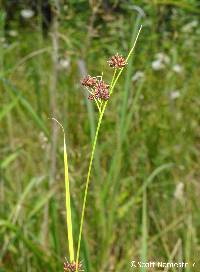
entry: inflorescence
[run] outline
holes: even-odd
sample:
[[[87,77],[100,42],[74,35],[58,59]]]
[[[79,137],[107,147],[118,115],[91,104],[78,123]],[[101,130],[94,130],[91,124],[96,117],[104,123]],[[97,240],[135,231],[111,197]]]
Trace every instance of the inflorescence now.
[[[76,270],[76,263],[75,261],[71,262],[71,263],[67,261],[67,258],[65,263],[64,261],[64,272],[75,272]],[[78,272],[84,272],[81,262],[80,264],[79,262],[78,267]]]
[[[81,82],[82,85],[86,87],[89,93],[90,93],[88,97],[89,100],[95,100],[96,103],[99,109],[100,109],[99,102],[100,104],[100,105],[105,101],[107,101],[110,97],[110,87],[104,80],[103,82],[102,76],[99,76],[93,77],[89,75],[87,75]],[[126,66],[128,64],[127,63],[123,56],[122,56],[117,53],[117,54],[111,57],[108,61],[109,66],[116,69],[120,69]]]
[[[117,68],[116,69],[125,67],[127,64],[127,63],[123,56],[122,56],[117,53],[117,54],[111,57],[108,61],[109,66],[113,68]]]
[[[108,100],[110,95],[109,94],[109,85],[105,83],[102,79],[102,77],[92,77],[89,75],[82,80],[81,84],[87,88],[90,94],[88,97],[89,100],[94,100],[94,99],[104,101]]]

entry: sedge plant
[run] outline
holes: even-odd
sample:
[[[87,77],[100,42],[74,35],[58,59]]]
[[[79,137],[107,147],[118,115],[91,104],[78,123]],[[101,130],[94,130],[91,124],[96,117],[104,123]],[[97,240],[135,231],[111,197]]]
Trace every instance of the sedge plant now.
[[[69,257],[64,264],[64,271],[69,272],[79,272],[84,271],[82,264],[80,261],[80,251],[82,234],[85,215],[86,206],[91,173],[98,137],[105,111],[108,105],[108,103],[113,94],[114,89],[135,48],[142,26],[140,26],[133,45],[128,54],[126,58],[118,54],[114,55],[108,61],[109,66],[114,69],[112,78],[110,84],[104,83],[103,76],[99,76],[93,77],[89,75],[84,78],[81,83],[86,89],[89,93],[88,99],[94,101],[97,107],[99,113],[97,126],[95,136],[93,141],[89,164],[85,187],[82,209],[79,233],[78,240],[77,253],[75,258],[74,245],[73,232],[72,215],[70,199],[70,187],[68,169],[67,149],[66,146],[65,134],[63,126],[54,118],[53,118],[61,127],[63,131],[64,135],[64,151],[63,158],[64,156],[65,179],[65,185],[66,213],[66,219],[67,225],[68,239]]]

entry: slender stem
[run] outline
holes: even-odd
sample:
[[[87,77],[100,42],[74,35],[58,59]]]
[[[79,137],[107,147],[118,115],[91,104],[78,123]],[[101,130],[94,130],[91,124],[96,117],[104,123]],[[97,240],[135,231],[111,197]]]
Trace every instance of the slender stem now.
[[[78,272],[78,267],[80,251],[80,246],[82,233],[84,217],[85,213],[85,210],[87,198],[89,184],[91,171],[92,166],[94,157],[94,154],[96,146],[98,136],[101,124],[105,109],[106,104],[105,104],[103,109],[99,117],[98,123],[94,140],[92,148],[92,151],[89,166],[88,173],[87,177],[85,190],[83,203],[81,219],[79,235],[78,244],[77,254],[76,263],[76,272]]]
[[[95,98],[94,91],[93,92],[91,91],[90,90],[87,86],[86,88],[87,90],[93,97],[94,95],[94,100],[98,108],[99,112],[101,112],[101,104],[100,102],[100,106],[98,100]]]
[[[108,99],[103,106],[102,110],[100,113],[98,122],[95,136],[93,144],[92,149],[90,160],[87,177],[85,190],[83,204],[81,218],[80,228],[78,241],[78,245],[76,261],[76,272],[78,272],[78,265],[79,261],[80,249],[81,239],[83,226],[85,211],[86,204],[87,198],[88,190],[90,179],[92,165],[93,163],[94,155],[96,147],[98,136],[102,121],[103,116],[108,102]],[[116,74],[116,70],[115,68],[111,83],[111,88],[112,90],[112,85],[114,81]]]
[[[126,59],[127,62],[130,57],[135,47],[139,36],[143,26],[141,25],[139,29],[136,37],[133,45]]]
[[[80,248],[82,233],[84,218],[88,192],[89,185],[91,172],[94,156],[95,151],[98,137],[100,128],[101,126],[102,120],[106,107],[108,103],[108,99],[103,106],[102,110],[100,113],[98,122],[95,136],[93,144],[92,149],[90,160],[87,177],[85,190],[84,194],[83,207],[82,206],[81,220],[79,233],[78,244],[76,262],[76,272],[78,272],[79,257],[80,253]],[[110,91],[110,95],[112,94],[115,86],[124,68],[122,68],[116,76],[116,70],[115,68],[114,73],[111,82]],[[132,48],[131,49],[126,59],[127,62],[130,57],[132,53],[134,49],[141,30],[142,29],[142,25],[139,30]]]
[[[126,57],[126,62],[128,61],[133,51],[134,50],[139,36],[142,28],[142,25],[141,25],[138,31],[136,38],[132,47],[128,54],[127,59]],[[121,74],[124,69],[124,68],[125,67],[121,68],[117,76],[116,77],[115,81],[114,82],[111,87],[110,91],[110,95],[111,95],[116,84]]]
[[[111,90],[113,90],[113,88],[112,88],[114,80],[116,75],[117,69],[115,67],[114,72],[114,74],[112,78],[111,85]]]
[[[99,103],[97,99],[95,97],[94,100],[96,104],[99,111],[100,114],[101,112],[101,103],[99,106]]]

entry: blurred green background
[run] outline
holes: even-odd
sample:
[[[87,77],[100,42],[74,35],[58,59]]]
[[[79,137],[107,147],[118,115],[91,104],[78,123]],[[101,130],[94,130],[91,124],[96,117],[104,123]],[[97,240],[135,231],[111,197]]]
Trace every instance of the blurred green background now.
[[[1,2],[0,23],[0,129],[0,271],[32,272],[37,271],[63,271],[64,257],[68,257],[67,234],[65,215],[65,199],[62,132],[50,118],[55,116],[66,128],[72,200],[75,243],[76,247],[86,177],[91,148],[98,116],[95,105],[87,99],[86,91],[80,86],[80,80],[85,74],[100,75],[103,71],[105,81],[110,82],[113,70],[107,66],[107,59],[117,52],[126,56],[133,43],[139,25],[144,24],[133,56],[123,74],[108,105],[101,130],[91,179],[81,251],[81,258],[86,272],[129,271],[200,271],[200,218],[199,209],[200,119],[199,112],[200,104],[199,95],[200,9],[199,0],[155,1],[139,0],[135,1],[105,0],[87,1],[83,0],[71,1],[15,1]],[[130,263],[135,261],[189,262],[186,269],[131,268]]]

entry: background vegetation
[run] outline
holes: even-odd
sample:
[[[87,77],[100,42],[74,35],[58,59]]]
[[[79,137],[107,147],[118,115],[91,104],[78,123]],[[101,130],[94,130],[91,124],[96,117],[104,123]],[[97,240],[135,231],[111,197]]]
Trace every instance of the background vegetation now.
[[[14,14],[14,18],[6,28],[6,7],[2,5],[1,13],[0,80],[0,128],[0,271],[29,271],[63,271],[64,256],[68,257],[65,215],[63,163],[62,156],[62,134],[55,124],[51,122],[50,117],[55,116],[66,128],[75,233],[77,239],[80,220],[80,215],[91,144],[94,135],[97,113],[80,85],[80,78],[85,74],[100,75],[103,70],[106,81],[111,79],[112,71],[107,64],[108,57],[117,52],[126,55],[134,39],[139,23],[144,25],[134,56],[120,81],[107,109],[99,140],[92,176],[84,229],[81,256],[86,271],[133,271],[130,267],[131,260],[156,261],[184,261],[192,264],[186,269],[166,269],[161,271],[199,271],[200,237],[199,192],[200,136],[199,95],[200,9],[196,0],[170,1],[96,1],[72,0],[67,3],[59,2],[60,10],[54,11],[54,18],[48,31],[42,30],[42,14],[33,15],[31,18],[23,17],[22,10],[30,8],[25,1],[21,1]],[[138,267],[135,271],[148,271]]]

